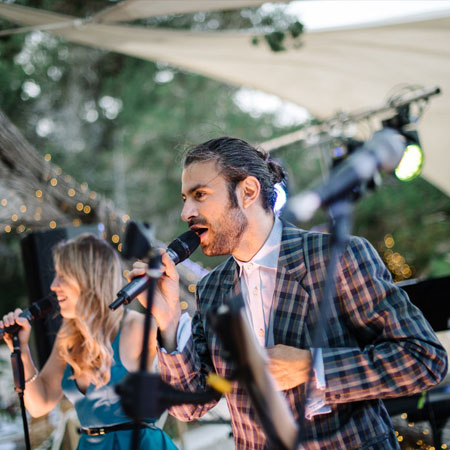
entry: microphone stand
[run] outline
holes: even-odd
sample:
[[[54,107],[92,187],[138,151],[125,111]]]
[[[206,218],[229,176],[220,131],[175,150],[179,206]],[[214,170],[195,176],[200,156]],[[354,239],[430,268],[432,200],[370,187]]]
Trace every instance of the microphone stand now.
[[[328,320],[332,300],[336,290],[335,277],[340,256],[342,255],[349,240],[352,220],[353,206],[353,198],[351,194],[343,199],[339,199],[330,204],[328,208],[331,240],[330,257],[328,263],[322,297],[317,312],[317,323],[312,338],[311,348],[323,348],[329,325]],[[317,360],[317,352],[313,352],[313,357],[305,386],[304,400],[300,404],[298,432],[295,449],[301,444],[301,433],[304,429],[305,419],[305,410],[312,391],[312,384],[314,377],[314,370]]]
[[[115,387],[116,392],[121,398],[121,402],[124,412],[137,424],[146,418],[160,416],[164,410],[174,405],[189,403],[205,403],[218,398],[222,395],[211,389],[201,392],[188,392],[178,391],[168,384],[162,381],[158,374],[147,372],[148,360],[148,347],[151,328],[151,312],[156,284],[161,275],[161,252],[151,248],[148,254],[148,269],[147,274],[150,280],[147,295],[147,307],[145,313],[144,333],[139,371],[127,375],[124,380]],[[132,450],[139,450],[140,430],[137,426],[133,431],[132,438]]]
[[[209,322],[225,351],[223,357],[235,365],[231,378],[240,382],[248,393],[256,415],[263,429],[266,434],[269,448],[275,450],[292,450],[298,433],[295,421],[284,398],[276,389],[271,377],[268,372],[264,355],[257,342],[245,316],[242,295],[226,299],[223,304],[207,313]]]
[[[161,268],[161,253],[152,248],[149,251],[147,274],[150,280],[147,295],[147,307],[145,310],[145,317],[143,339],[139,370],[138,374],[142,375],[146,373],[148,364],[149,351],[148,351],[151,328],[151,314],[155,289],[157,281],[161,275],[160,266]],[[140,429],[136,427],[133,431],[132,440],[132,450],[138,450],[140,438]],[[133,418],[136,423],[145,418],[139,414]],[[142,400],[138,400],[137,411],[141,411],[142,409],[141,404]]]
[[[26,447],[27,450],[30,450],[31,448],[28,425],[27,421],[25,405],[23,395],[24,397],[25,383],[24,368],[21,356],[20,344],[18,335],[18,331],[11,334],[13,342],[13,351],[11,354],[11,363],[12,367],[15,390],[18,394],[20,405],[23,424],[24,430],[24,435]]]

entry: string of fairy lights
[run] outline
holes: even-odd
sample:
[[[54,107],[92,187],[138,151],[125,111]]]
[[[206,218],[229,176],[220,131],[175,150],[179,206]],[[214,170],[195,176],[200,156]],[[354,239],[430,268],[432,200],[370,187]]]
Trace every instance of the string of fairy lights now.
[[[379,249],[383,260],[391,273],[393,275],[394,281],[398,282],[409,279],[414,276],[416,271],[414,266],[408,264],[405,257],[398,252],[399,251],[394,251],[395,240],[392,234],[386,234],[381,245]]]
[[[397,429],[395,432],[397,439],[400,444],[402,449],[407,450],[445,450],[450,448],[450,444],[442,443],[439,447],[435,447],[431,442],[433,437],[432,432],[428,426],[422,423],[420,424],[413,422],[410,420],[407,413],[402,413],[399,417],[395,419],[394,424]]]
[[[9,199],[7,195],[2,195],[0,202],[0,208],[7,208],[8,216],[4,220],[3,229],[5,233],[17,232],[18,234],[37,230],[54,229],[58,227],[65,227],[71,225],[75,227],[100,221],[105,227],[105,236],[114,244],[118,251],[122,251],[121,237],[130,218],[128,214],[118,214],[112,203],[104,199],[94,191],[89,190],[88,183],[84,182],[77,184],[69,174],[63,174],[62,168],[51,165],[51,154],[46,154],[43,158],[45,162],[45,169],[42,175],[42,182],[37,181],[37,185],[32,191],[27,188],[26,183],[19,192],[15,189],[10,189],[13,198]],[[20,198],[20,203],[16,200]]]
[[[117,211],[113,203],[94,191],[90,190],[87,182],[77,183],[72,176],[63,173],[62,169],[52,164],[52,156],[48,153],[38,161],[34,161],[34,171],[38,166],[38,171],[43,172],[37,177],[24,177],[15,184],[13,175],[2,185],[9,188],[3,192],[0,184],[0,225],[5,233],[15,233],[19,234],[37,231],[42,231],[71,226],[78,227],[85,225],[100,224],[103,235],[121,253],[123,249],[123,237],[128,223],[131,219],[130,215]],[[183,300],[180,304],[183,310],[192,310],[194,306],[192,301],[197,282],[207,271],[197,264],[189,262],[180,267],[180,278],[185,298],[190,301]],[[123,270],[123,276],[127,279],[128,267]],[[22,174],[27,170],[21,169]],[[125,266],[130,265],[124,261]]]

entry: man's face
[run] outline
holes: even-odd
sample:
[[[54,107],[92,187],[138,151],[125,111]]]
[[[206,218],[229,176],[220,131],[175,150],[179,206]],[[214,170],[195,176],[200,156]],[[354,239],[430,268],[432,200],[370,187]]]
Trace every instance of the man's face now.
[[[200,235],[200,244],[205,255],[212,256],[231,254],[237,247],[248,224],[247,219],[240,206],[234,207],[231,204],[226,180],[219,173],[214,161],[193,163],[183,169],[182,178],[182,193],[184,204],[181,216],[184,221],[188,222],[189,227]]]

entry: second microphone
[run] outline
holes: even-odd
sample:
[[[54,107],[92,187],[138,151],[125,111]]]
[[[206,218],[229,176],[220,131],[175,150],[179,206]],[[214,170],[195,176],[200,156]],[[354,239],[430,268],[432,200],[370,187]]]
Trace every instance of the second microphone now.
[[[200,243],[200,239],[196,233],[192,231],[187,231],[170,243],[167,249],[167,252],[172,261],[177,264],[188,258],[196,250]],[[146,275],[134,278],[131,282],[124,286],[117,294],[117,299],[109,305],[110,310],[115,310],[122,304],[126,305],[128,304],[141,293],[148,288],[151,279]]]

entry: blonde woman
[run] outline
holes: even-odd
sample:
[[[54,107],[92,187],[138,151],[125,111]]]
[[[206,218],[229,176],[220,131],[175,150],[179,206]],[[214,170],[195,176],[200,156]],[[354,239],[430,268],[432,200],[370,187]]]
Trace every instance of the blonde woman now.
[[[121,286],[121,272],[118,256],[109,244],[91,234],[84,234],[72,240],[59,244],[55,249],[53,255],[56,274],[50,288],[56,295],[63,321],[50,356],[41,372],[37,371],[31,357],[28,344],[31,328],[28,321],[20,317],[20,308],[6,315],[0,323],[0,327],[5,327],[18,323],[21,327],[19,336],[26,381],[24,399],[26,408],[33,417],[39,417],[51,411],[64,395],[74,404],[82,427],[78,449],[130,449],[134,424],[125,415],[121,407],[119,398],[114,391],[114,385],[121,381],[128,372],[138,370],[144,324],[144,316],[138,312],[121,308],[113,312],[109,310],[108,306]],[[150,422],[140,425],[140,449],[177,449],[165,433]],[[156,340],[154,334],[150,340],[149,348],[150,360],[155,356]],[[12,339],[5,333],[5,341],[12,350]]]

